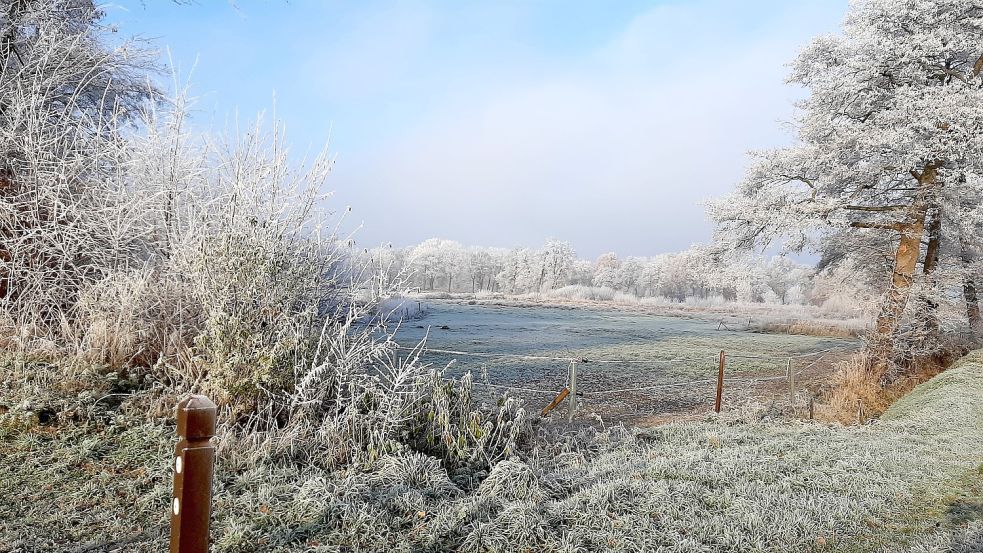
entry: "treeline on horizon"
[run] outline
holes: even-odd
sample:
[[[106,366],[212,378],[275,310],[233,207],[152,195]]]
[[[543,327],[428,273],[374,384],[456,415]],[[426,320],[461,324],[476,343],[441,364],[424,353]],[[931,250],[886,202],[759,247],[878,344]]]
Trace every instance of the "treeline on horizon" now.
[[[648,257],[630,256],[622,258],[612,252],[602,254],[595,261],[579,258],[570,243],[559,240],[549,240],[540,248],[511,248],[467,246],[453,240],[431,238],[416,245],[401,248],[387,245],[361,251],[376,269],[392,280],[402,280],[409,290],[482,293],[513,295],[550,293],[571,287],[601,288],[641,298],[653,297],[679,302],[692,298],[744,303],[811,304],[852,312],[860,305],[870,302],[869,292],[849,263],[821,269],[799,263],[786,256],[767,257],[750,253],[723,255],[709,246],[697,245],[682,251]]]

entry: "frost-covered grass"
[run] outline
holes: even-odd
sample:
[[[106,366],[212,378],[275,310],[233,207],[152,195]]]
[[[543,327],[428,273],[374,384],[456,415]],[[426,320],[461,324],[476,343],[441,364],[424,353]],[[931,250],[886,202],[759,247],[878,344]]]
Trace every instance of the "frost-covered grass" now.
[[[769,389],[749,389],[750,382],[736,383],[731,377],[784,376],[788,355],[801,355],[794,364],[799,373],[820,359],[823,350],[850,351],[859,346],[856,340],[747,331],[742,327],[723,328],[717,321],[694,318],[656,316],[640,312],[534,305],[523,307],[484,304],[468,305],[434,301],[426,302],[427,316],[400,327],[396,340],[411,345],[426,337],[430,349],[480,353],[506,356],[499,358],[429,352],[427,359],[438,364],[453,363],[450,372],[459,376],[468,370],[487,375],[490,384],[516,386],[525,389],[515,392],[531,403],[530,411],[543,408],[566,383],[569,363],[561,359],[551,360],[515,358],[507,356],[540,356],[589,360],[578,364],[578,390],[585,395],[580,401],[583,420],[597,414],[607,420],[636,424],[668,413],[705,412],[712,403],[720,350],[728,351],[725,404],[743,403],[753,396],[765,401],[785,396],[780,387]],[[609,391],[668,384],[680,386],[616,394]],[[805,386],[800,386],[805,403],[809,394]],[[823,364],[838,356],[822,357]]]
[[[735,354],[758,355],[769,359],[731,358],[727,365],[733,374],[784,372],[786,356],[811,353],[831,349],[853,349],[859,344],[856,340],[797,335],[751,332],[740,326],[721,327],[719,322],[694,318],[656,316],[643,313],[593,309],[567,309],[538,305],[527,307],[480,305],[459,305],[447,302],[425,303],[426,316],[400,329],[396,336],[397,341],[413,344],[426,336],[430,348],[512,355],[531,355],[631,361],[652,361],[651,365],[601,365],[586,363],[579,368],[585,373],[626,373],[643,380],[705,377],[714,375],[720,349]],[[442,363],[454,360],[456,371],[487,369],[493,378],[540,378],[544,375],[565,376],[566,366],[563,362],[476,359],[459,356],[434,354],[431,359]]]
[[[446,550],[463,551],[976,551],[981,539],[980,511],[983,499],[983,354],[978,351],[896,403],[875,425],[845,427],[803,423],[762,423],[755,412],[632,432],[619,429],[542,440],[488,471],[448,470],[429,455],[402,448],[373,461],[340,469],[325,468],[315,453],[303,459],[272,440],[220,437],[212,537],[217,552],[382,551]],[[173,440],[170,421],[149,421],[129,414],[125,404],[119,408],[99,408],[93,422],[44,427],[26,421],[16,408],[4,415],[1,430],[7,469],[0,479],[0,551],[74,551],[79,545],[110,542],[123,551],[164,550],[170,476],[167,465]]]
[[[718,296],[690,297],[680,302],[662,296],[642,297],[605,287],[592,287],[580,285],[571,285],[541,293],[530,293],[518,295],[430,292],[414,294],[414,299],[464,301],[485,305],[519,306],[549,306],[569,308],[601,309],[711,320],[717,323],[722,322],[730,328],[750,328],[765,332],[840,337],[857,336],[869,329],[871,318],[855,305],[842,305],[831,301],[818,307],[814,305],[727,301]]]

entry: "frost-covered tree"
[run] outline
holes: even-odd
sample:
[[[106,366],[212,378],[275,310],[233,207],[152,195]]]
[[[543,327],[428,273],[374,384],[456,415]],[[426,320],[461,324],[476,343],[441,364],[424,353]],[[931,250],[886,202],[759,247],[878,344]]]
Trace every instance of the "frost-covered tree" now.
[[[536,261],[538,257],[534,251],[528,248],[517,248],[508,252],[504,258],[502,270],[496,276],[496,280],[502,290],[507,293],[519,293],[531,290],[535,284],[539,275]]]
[[[144,253],[127,227],[140,221],[127,213],[132,199],[126,193],[120,173],[124,157],[124,123],[137,115],[155,91],[147,79],[153,69],[149,53],[132,42],[109,45],[102,22],[103,13],[89,0],[19,0],[0,3],[0,307],[17,322],[46,326],[66,315],[85,283],[114,265],[134,261]]]
[[[799,104],[797,145],[761,153],[734,195],[712,204],[709,210],[719,226],[718,239],[733,248],[766,247],[775,240],[782,240],[786,249],[798,251],[812,245],[821,250],[827,237],[836,234],[840,242],[854,241],[851,256],[877,257],[868,249],[870,232],[892,237],[889,285],[881,306],[872,347],[882,371],[892,355],[914,282],[938,269],[934,257],[923,258],[923,241],[941,240],[941,232],[927,233],[937,221],[980,220],[979,204],[961,205],[958,197],[978,197],[983,143],[983,5],[973,0],[862,0],[852,4],[840,35],[819,37],[803,50],[794,64],[790,81],[805,87],[810,95]],[[922,275],[916,271],[922,258]]]
[[[408,262],[413,270],[423,282],[423,287],[431,290],[434,288],[437,277],[442,274],[443,270],[441,266],[443,259],[441,255],[441,244],[444,240],[433,238],[424,241],[411,249],[408,258]]]
[[[767,285],[780,303],[785,304],[791,292],[798,290],[800,295],[804,293],[804,289],[808,284],[813,270],[786,257],[777,256],[767,263],[766,270]]]
[[[556,240],[549,240],[539,252],[540,264],[540,279],[538,290],[542,289],[544,285],[548,289],[554,289],[566,284],[571,272],[577,254],[568,242]]]
[[[660,256],[656,258],[661,265],[661,295],[683,302],[688,296],[705,296],[708,288],[708,278],[712,273],[708,266],[709,259],[702,249],[692,248],[682,252]]]
[[[489,250],[476,247],[470,247],[466,251],[467,274],[471,280],[472,293],[485,288],[486,280],[490,286],[495,272],[496,265],[494,256]]]
[[[593,285],[597,286],[616,287],[618,280],[618,270],[622,264],[616,253],[609,252],[599,256],[596,262],[593,280]]]
[[[452,291],[454,279],[459,274],[464,273],[467,256],[463,247],[459,242],[448,240],[444,240],[439,243],[438,252],[438,258],[439,276],[446,281],[447,289],[448,292]]]
[[[628,292],[634,292],[637,296],[642,273],[644,268],[645,260],[638,257],[627,257],[618,269],[616,278],[618,287]]]
[[[593,280],[594,274],[594,266],[591,261],[582,259],[576,259],[573,264],[569,281],[569,283],[575,285],[590,286]]]

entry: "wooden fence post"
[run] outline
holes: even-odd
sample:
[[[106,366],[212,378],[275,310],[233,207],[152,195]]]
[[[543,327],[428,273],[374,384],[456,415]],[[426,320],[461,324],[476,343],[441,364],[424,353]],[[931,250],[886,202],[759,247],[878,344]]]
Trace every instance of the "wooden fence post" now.
[[[786,365],[788,383],[790,404],[792,409],[793,417],[795,413],[795,382],[792,361],[791,356],[787,361],[787,367]]]
[[[721,411],[722,394],[724,382],[725,360],[725,351],[721,350],[719,354],[719,362],[717,383],[715,405],[714,409],[717,414]]]
[[[569,393],[569,389],[565,386],[557,395],[541,412],[541,416],[544,417],[558,405],[567,397]]]
[[[209,525],[211,510],[211,494],[215,449],[209,440],[214,436],[217,414],[217,406],[205,396],[193,395],[177,404],[177,434],[181,439],[176,446],[173,464],[174,474],[171,516],[170,553],[207,553],[209,549]]]
[[[572,360],[569,370],[569,382],[568,386],[569,392],[568,415],[568,422],[572,422],[575,413],[577,400],[576,373],[576,362]]]

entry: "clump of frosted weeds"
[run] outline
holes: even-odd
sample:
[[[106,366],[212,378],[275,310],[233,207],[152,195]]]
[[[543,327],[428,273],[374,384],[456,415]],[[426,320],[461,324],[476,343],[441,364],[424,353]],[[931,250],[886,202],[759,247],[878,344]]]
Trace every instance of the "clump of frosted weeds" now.
[[[537,476],[531,467],[519,460],[506,460],[498,463],[478,488],[478,494],[487,497],[493,497],[503,501],[528,501],[537,502],[543,500],[544,494],[540,487]]]

